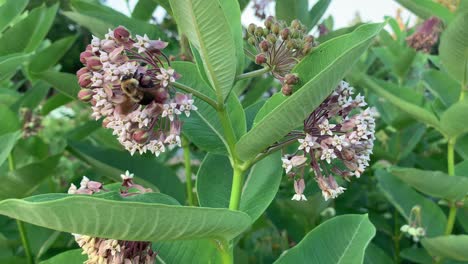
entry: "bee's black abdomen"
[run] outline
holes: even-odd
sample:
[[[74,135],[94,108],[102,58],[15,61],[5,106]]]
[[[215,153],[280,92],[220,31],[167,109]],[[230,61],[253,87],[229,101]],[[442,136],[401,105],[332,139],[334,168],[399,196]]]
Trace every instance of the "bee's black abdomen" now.
[[[143,105],[147,105],[151,103],[154,99],[154,96],[152,94],[148,93],[143,93],[143,97],[142,100],[140,100],[139,104]]]

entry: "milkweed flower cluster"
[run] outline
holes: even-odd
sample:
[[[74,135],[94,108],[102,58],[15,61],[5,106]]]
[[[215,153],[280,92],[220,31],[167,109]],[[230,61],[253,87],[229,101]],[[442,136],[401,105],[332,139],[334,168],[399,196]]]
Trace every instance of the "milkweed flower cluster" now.
[[[125,264],[129,263],[136,264],[151,264],[155,263],[156,253],[152,251],[151,242],[143,241],[128,241],[94,237],[86,235],[73,234],[76,242],[82,248],[83,252],[88,258],[85,264]],[[67,193],[72,194],[91,195],[100,192],[106,192],[102,183],[96,181],[92,181],[84,175],[79,188],[72,183]],[[127,171],[121,175],[122,183],[120,193],[123,197],[131,195],[137,195],[141,193],[151,192],[153,191],[133,182],[133,175]],[[128,192],[132,188],[138,192]]]
[[[410,36],[406,39],[408,45],[413,48],[417,51],[420,51],[426,53],[430,53],[433,48],[438,42],[441,31],[442,21],[436,17],[432,17],[426,20],[425,20],[423,24],[419,26],[415,33]]]
[[[334,177],[338,176],[349,181],[354,177],[359,178],[369,164],[370,157],[372,153],[375,129],[375,118],[377,114],[374,108],[361,109],[367,105],[363,97],[359,94],[353,98],[354,89],[347,83],[342,81],[331,95],[326,98],[317,109],[312,112],[304,122],[304,131],[291,131],[286,142],[298,141],[299,147],[295,153],[285,155],[282,159],[283,167],[288,175],[294,178],[294,184],[295,194],[292,200],[307,200],[303,194],[305,186],[304,175],[309,165],[315,175],[315,179],[325,199],[335,198],[345,191],[344,187],[339,186]]]
[[[180,76],[169,66],[170,62],[162,51],[168,43],[158,40],[152,40],[146,35],[133,38],[128,30],[121,26],[106,34],[104,39],[93,37],[91,43],[79,57],[84,66],[77,73],[79,83],[82,88],[78,94],[79,100],[91,102],[93,112],[92,116],[97,120],[103,118],[103,126],[113,130],[119,141],[132,155],[137,151],[141,154],[149,151],[157,156],[168,148],[181,145],[180,136],[181,122],[178,116],[184,114],[188,117],[193,110],[197,110],[191,95],[175,92],[171,85]]]
[[[253,45],[256,50],[255,63],[261,65],[267,65],[271,70],[273,76],[283,84],[282,91],[286,96],[292,94],[292,87],[298,80],[296,75],[290,73],[292,69],[305,55],[309,54],[313,47],[317,46],[313,35],[307,35],[307,28],[297,20],[293,20],[288,27],[284,21],[277,21],[274,17],[270,16],[264,21],[265,27],[256,26],[255,24],[249,24],[246,36],[249,44]]]

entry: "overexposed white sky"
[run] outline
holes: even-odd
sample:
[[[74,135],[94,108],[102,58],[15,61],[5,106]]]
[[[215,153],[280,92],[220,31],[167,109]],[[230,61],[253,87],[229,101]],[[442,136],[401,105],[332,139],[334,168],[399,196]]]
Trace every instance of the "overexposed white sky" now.
[[[349,26],[358,12],[363,22],[381,22],[384,20],[384,16],[395,16],[397,10],[400,6],[396,1],[392,0],[332,0],[332,1],[326,13],[323,18],[327,18],[330,14],[334,19],[334,28],[336,29]],[[258,24],[262,22],[258,18],[254,16],[254,11],[252,8],[252,1],[242,15],[242,23],[245,25],[252,23]],[[125,0],[106,0],[107,5],[119,11],[128,15],[129,11]],[[155,17],[157,18],[164,14],[164,10],[159,6],[155,13]],[[268,8],[268,15],[274,15],[274,4],[271,4]],[[410,16],[408,11],[404,10],[402,16],[405,22]],[[138,0],[130,0],[128,4],[132,9]],[[310,7],[315,4],[316,0],[309,0]]]

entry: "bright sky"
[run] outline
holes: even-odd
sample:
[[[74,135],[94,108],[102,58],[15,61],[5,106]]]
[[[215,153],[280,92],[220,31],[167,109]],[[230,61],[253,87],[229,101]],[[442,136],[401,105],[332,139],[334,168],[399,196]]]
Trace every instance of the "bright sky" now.
[[[358,12],[363,22],[380,22],[384,20],[384,16],[394,16],[398,7],[400,6],[396,1],[392,0],[332,0],[332,1],[324,17],[332,15],[334,19],[335,29],[349,26],[350,22],[354,19]],[[242,15],[242,24],[247,25],[250,23],[260,23],[260,20],[254,16],[254,12],[252,8],[252,4],[251,2]],[[127,6],[124,0],[106,0],[107,4],[113,8],[125,14],[129,14]],[[158,15],[164,14],[164,10],[158,8],[154,16],[158,19]],[[274,11],[274,5],[270,5],[268,9],[269,14],[273,15]],[[410,13],[405,10],[402,14],[403,19],[407,19]],[[129,0],[131,9],[136,4],[137,0]],[[309,0],[311,6],[317,1],[315,0]]]

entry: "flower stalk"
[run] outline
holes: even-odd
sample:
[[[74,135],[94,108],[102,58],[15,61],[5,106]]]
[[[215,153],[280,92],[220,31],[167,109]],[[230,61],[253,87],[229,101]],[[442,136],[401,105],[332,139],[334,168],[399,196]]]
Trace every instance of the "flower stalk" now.
[[[237,76],[236,77],[236,81],[245,79],[257,77],[269,72],[271,69],[270,67],[266,66],[267,67],[253,71],[241,74]]]
[[[187,195],[188,205],[193,206],[195,205],[193,197],[192,176],[190,153],[189,143],[186,137],[182,137],[182,144],[184,160],[185,173],[186,177],[186,187]]]

